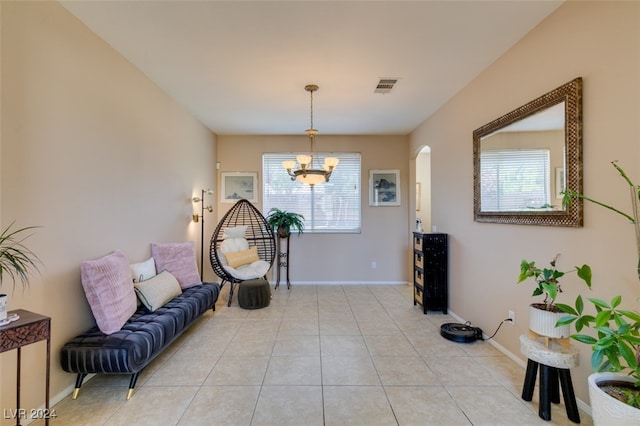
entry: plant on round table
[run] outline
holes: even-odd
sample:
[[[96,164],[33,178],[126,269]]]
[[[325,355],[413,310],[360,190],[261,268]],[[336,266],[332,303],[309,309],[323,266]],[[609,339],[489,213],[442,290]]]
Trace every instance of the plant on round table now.
[[[521,283],[532,277],[536,285],[531,296],[537,296],[544,295],[543,304],[534,304],[540,309],[557,312],[559,312],[554,303],[558,295],[562,291],[559,279],[569,272],[577,272],[577,276],[582,279],[589,288],[591,287],[591,279],[592,275],[590,266],[586,264],[580,267],[576,266],[574,270],[562,272],[557,269],[557,263],[559,255],[558,253],[550,263],[550,268],[541,268],[536,266],[535,261],[521,260],[520,273],[517,283]]]
[[[588,298],[589,302],[594,306],[596,315],[585,314],[583,297],[579,295],[576,300],[574,307],[562,304],[557,304],[558,308],[568,314],[557,323],[561,325],[574,323],[577,333],[570,337],[576,340],[592,346],[592,369],[597,372],[626,372],[635,382],[635,388],[629,389],[606,391],[611,395],[634,407],[640,408],[640,313],[636,310],[629,310],[621,309],[622,297],[618,294],[609,303],[597,298]],[[632,214],[627,213],[608,204],[596,200],[568,189],[564,191],[563,204],[567,204],[578,198],[591,202],[606,208],[622,216],[633,224],[635,229],[637,255],[639,259],[637,273],[640,280],[640,186],[634,184],[623,169],[615,161],[611,163],[629,187],[632,201]],[[597,337],[579,333],[585,328],[595,329]]]
[[[277,231],[280,238],[288,238],[292,230],[297,230],[299,236],[304,230],[304,217],[300,214],[279,209],[274,207],[270,209],[268,216],[266,218],[268,225],[275,231]]]
[[[40,262],[39,258],[30,250],[23,243],[31,234],[25,236],[24,233],[38,227],[31,226],[12,230],[13,222],[0,234],[0,288],[3,280],[6,276],[12,278],[14,291],[17,280],[22,283],[23,288],[28,287],[28,274],[32,271],[38,271]]]

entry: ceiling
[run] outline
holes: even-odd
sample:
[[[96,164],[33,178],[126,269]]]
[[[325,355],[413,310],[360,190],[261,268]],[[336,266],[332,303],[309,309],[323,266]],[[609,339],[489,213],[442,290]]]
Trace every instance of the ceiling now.
[[[310,98],[303,86],[312,83],[320,86],[314,96],[314,125],[322,134],[408,134],[472,80],[561,4],[563,0],[458,1],[94,1],[61,1],[61,4],[145,74],[173,99],[217,134],[303,134],[310,121]],[[397,78],[398,82],[389,94],[373,93],[380,78]]]

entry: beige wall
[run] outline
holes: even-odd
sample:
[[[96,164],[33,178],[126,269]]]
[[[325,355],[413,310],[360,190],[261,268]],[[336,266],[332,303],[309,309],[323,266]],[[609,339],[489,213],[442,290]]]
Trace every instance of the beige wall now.
[[[56,2],[1,2],[2,76],[2,107],[0,211],[3,229],[14,220],[18,226],[38,225],[43,227],[27,242],[43,261],[42,273],[33,277],[28,290],[11,292],[11,282],[4,282],[2,288],[10,294],[9,308],[32,310],[52,317],[52,397],[72,386],[75,376],[62,371],[59,365],[59,351],[64,342],[92,325],[93,320],[81,286],[79,268],[83,260],[101,256],[115,249],[123,250],[132,262],[147,259],[151,242],[195,241],[199,246],[199,226],[190,221],[194,206],[189,199],[203,188],[215,187],[215,135],[172,101],[140,72],[81,24]],[[39,407],[44,401],[44,342],[23,349],[22,408]],[[2,408],[12,408],[15,403],[15,351],[0,354]],[[14,424],[4,418],[1,424]]]
[[[407,266],[410,240],[408,207],[409,203],[408,184],[408,136],[335,136],[319,135],[313,149],[324,152],[360,152],[362,160],[362,200],[361,204],[362,232],[358,234],[312,234],[294,235],[291,240],[290,275],[292,283],[393,283],[408,282],[410,277]],[[309,145],[305,136],[230,136],[218,135],[217,156],[220,166],[219,172],[259,172],[259,189],[262,183],[262,153],[275,152],[303,151]],[[368,196],[368,176],[371,169],[400,169],[401,189],[401,207],[370,207]],[[231,204],[218,204],[219,217],[224,214]],[[262,209],[262,192],[256,207]],[[376,262],[378,268],[372,269],[371,262]],[[341,173],[339,165],[334,173]]]
[[[567,2],[411,134],[411,152],[416,154],[422,145],[431,146],[432,164],[432,222],[441,231],[451,233],[450,310],[491,334],[510,309],[516,312],[516,325],[502,327],[494,340],[520,358],[518,336],[527,331],[527,312],[532,285],[515,285],[521,259],[525,258],[545,263],[557,253],[562,253],[558,266],[568,269],[577,264],[590,263],[594,272],[594,294],[609,301],[613,295],[622,294],[628,307],[637,309],[634,299],[640,296],[640,284],[635,273],[636,255],[632,228],[623,219],[595,205],[584,204],[584,228],[565,228],[474,223],[473,215],[472,133],[475,129],[578,76],[584,78],[584,187],[587,194],[630,210],[629,192],[609,162],[619,159],[636,183],[640,183],[640,79],[640,2]],[[580,367],[573,372],[577,397],[588,403],[586,378],[590,371],[590,349],[581,344]],[[582,288],[574,276],[567,276],[560,300],[571,303]]]

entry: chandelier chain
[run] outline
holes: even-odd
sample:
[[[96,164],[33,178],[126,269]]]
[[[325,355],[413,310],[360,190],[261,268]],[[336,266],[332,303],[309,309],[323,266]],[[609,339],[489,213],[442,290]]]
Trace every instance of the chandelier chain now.
[[[310,90],[310,129],[314,129],[313,122],[313,94],[314,90]]]

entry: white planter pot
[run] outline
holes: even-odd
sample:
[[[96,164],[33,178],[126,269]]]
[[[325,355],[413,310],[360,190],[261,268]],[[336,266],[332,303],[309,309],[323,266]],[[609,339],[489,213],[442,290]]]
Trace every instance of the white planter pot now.
[[[567,314],[560,312],[557,313],[537,308],[530,304],[529,315],[529,329],[537,334],[554,338],[568,338],[570,334],[570,325],[568,325],[557,327],[555,325],[559,319],[560,319]]]
[[[622,402],[610,396],[598,387],[598,382],[609,380],[618,380],[634,383],[633,378],[619,373],[594,373],[589,376],[588,380],[590,401],[591,405],[593,422],[595,426],[635,426],[640,425],[640,410]]]

